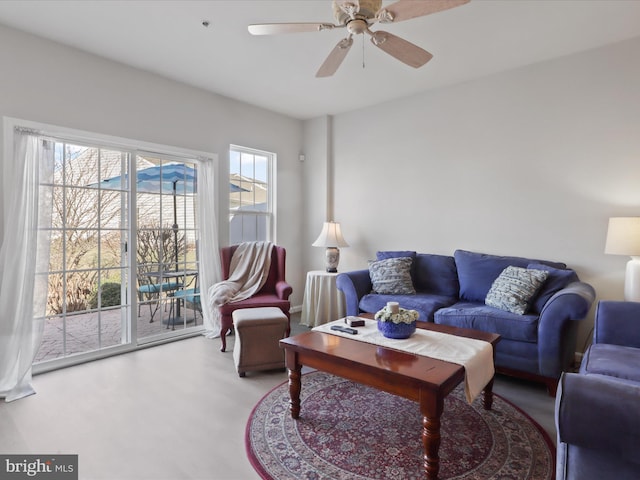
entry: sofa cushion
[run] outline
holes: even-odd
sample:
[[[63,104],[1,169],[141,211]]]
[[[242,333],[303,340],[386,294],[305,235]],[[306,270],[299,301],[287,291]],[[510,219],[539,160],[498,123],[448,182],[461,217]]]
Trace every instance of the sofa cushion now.
[[[549,276],[540,289],[533,300],[532,306],[532,310],[539,313],[550,298],[556,293],[572,282],[580,281],[577,275],[572,269],[560,269],[539,263],[532,263],[527,266],[527,268],[532,269],[544,270],[548,272]]]
[[[474,302],[459,302],[449,307],[443,308],[437,311],[434,316],[434,323],[465,328],[469,328],[499,334],[506,339],[536,343],[537,337],[538,315],[532,314],[519,315]]]
[[[434,314],[437,310],[451,305],[457,301],[456,297],[430,294],[421,293],[417,293],[413,295],[387,295],[369,294],[362,297],[359,303],[360,310],[365,312],[374,313],[385,307],[387,302],[394,301],[399,303],[400,307],[410,310],[415,310],[419,312],[419,321],[424,321],[433,322],[434,318]]]
[[[484,303],[486,297],[494,281],[505,268],[510,265],[525,268],[531,263],[540,263],[557,268],[562,269],[567,266],[562,263],[528,259],[520,257],[500,256],[472,252],[461,250],[457,250],[454,254],[460,287],[460,299],[473,302],[480,302]]]
[[[378,251],[376,254],[376,260],[383,260],[391,258],[406,257],[414,259],[416,256],[416,251]]]
[[[413,261],[411,257],[394,257],[379,261],[369,262],[369,271],[372,284],[372,289],[374,293],[383,294],[414,294],[415,290],[413,284],[411,274],[411,269]]]
[[[416,291],[454,297],[458,298],[459,288],[458,277],[454,258],[450,256],[431,254],[417,254],[414,259],[413,280]]]
[[[504,269],[493,283],[485,299],[485,304],[499,309],[522,315],[528,311],[532,299],[550,274],[546,270],[528,269],[520,267],[509,266]]]
[[[587,349],[582,360],[580,368],[580,373],[587,374],[599,374],[618,378],[624,380],[635,382],[640,382],[640,370],[637,365],[640,365],[640,349],[638,348],[607,344],[593,344]]]

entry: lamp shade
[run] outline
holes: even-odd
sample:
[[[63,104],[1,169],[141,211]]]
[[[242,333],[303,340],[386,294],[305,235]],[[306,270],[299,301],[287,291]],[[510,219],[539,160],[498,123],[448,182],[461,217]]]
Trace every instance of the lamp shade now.
[[[609,221],[605,249],[605,254],[611,254],[633,256],[640,256],[640,217],[611,217]]]
[[[317,239],[313,242],[312,246],[321,247],[347,247],[349,246],[343,237],[341,230],[340,224],[336,222],[325,222],[321,232]]]

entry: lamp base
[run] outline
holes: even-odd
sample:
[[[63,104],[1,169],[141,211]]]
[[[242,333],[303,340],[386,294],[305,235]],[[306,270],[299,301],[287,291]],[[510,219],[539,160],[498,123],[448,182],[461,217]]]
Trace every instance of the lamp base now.
[[[624,297],[625,301],[629,301],[640,302],[640,257],[634,256],[628,262],[626,267]]]
[[[329,273],[337,273],[337,268],[339,263],[340,255],[339,249],[336,247],[327,247],[325,253],[325,259],[326,271]]]

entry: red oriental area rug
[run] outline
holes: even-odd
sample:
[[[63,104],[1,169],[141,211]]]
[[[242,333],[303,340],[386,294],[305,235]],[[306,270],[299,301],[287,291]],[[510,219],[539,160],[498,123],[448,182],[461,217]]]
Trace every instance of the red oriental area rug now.
[[[246,448],[251,463],[262,478],[270,480],[299,479],[321,479],[394,480],[423,479],[421,430],[422,420],[417,403],[322,372],[313,372],[303,375],[300,419],[296,421],[290,418],[288,384],[284,382],[266,395],[253,410],[246,427]],[[446,398],[444,413],[441,420],[440,479],[552,480],[555,475],[555,447],[546,432],[526,414],[509,402],[495,394],[492,411],[484,411],[479,397],[471,406],[465,401],[463,389],[459,387]]]

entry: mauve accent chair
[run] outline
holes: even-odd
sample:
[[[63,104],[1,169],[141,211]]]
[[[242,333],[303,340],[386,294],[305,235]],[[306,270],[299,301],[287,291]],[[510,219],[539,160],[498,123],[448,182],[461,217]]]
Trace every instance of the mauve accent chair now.
[[[230,303],[220,306],[221,320],[221,351],[226,352],[226,335],[233,327],[233,320],[232,315],[235,310],[247,308],[266,307],[278,307],[287,317],[290,322],[290,304],[289,297],[292,292],[292,287],[285,281],[286,250],[282,247],[274,245],[271,256],[271,265],[267,279],[261,290],[254,296],[244,300]],[[238,244],[227,247],[222,247],[220,251],[221,258],[222,276],[223,280],[228,280],[230,273],[230,263]],[[287,337],[290,332],[289,324],[287,330]]]

